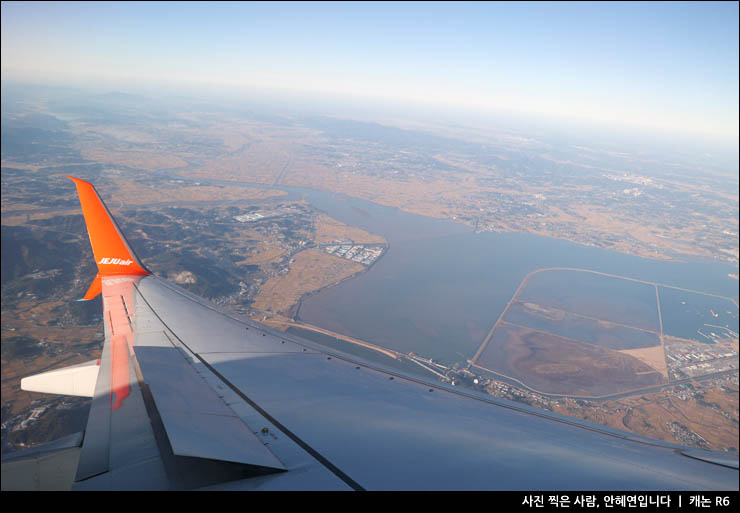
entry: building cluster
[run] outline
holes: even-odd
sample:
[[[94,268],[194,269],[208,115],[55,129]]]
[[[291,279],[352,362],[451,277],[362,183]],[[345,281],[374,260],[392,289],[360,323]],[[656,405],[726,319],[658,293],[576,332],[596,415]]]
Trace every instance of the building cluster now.
[[[623,190],[623,194],[628,195],[630,195],[634,197],[637,197],[643,194],[643,193],[640,189],[635,187],[636,188],[631,188],[625,189]]]
[[[616,181],[624,182],[641,185],[654,187],[658,189],[662,189],[663,185],[659,183],[656,183],[653,179],[634,174],[624,173],[622,175],[614,174],[602,174],[603,177],[611,180]]]
[[[235,219],[240,222],[250,222],[259,220],[265,218],[265,214],[258,212],[247,214],[236,216],[235,215]]]
[[[17,431],[26,429],[30,425],[37,421],[42,414],[48,409],[49,409],[50,405],[43,405],[34,408],[30,411],[27,417],[16,424],[12,427],[12,431]],[[7,427],[4,424],[3,428]]]
[[[259,221],[264,219],[294,215],[300,213],[298,209],[288,206],[267,210],[262,210],[239,215],[233,218],[240,222],[252,222]]]
[[[31,274],[27,275],[28,278],[35,279],[48,279],[56,277],[62,273],[62,269],[52,269],[48,270],[35,270]]]
[[[674,342],[665,345],[666,361],[671,379],[680,379],[691,378],[739,368],[738,352],[728,345],[710,344],[698,344]]]
[[[680,369],[680,371],[687,377],[692,378],[720,372],[738,369],[738,357],[733,358],[718,360],[689,365]]]
[[[670,421],[666,422],[675,440],[685,445],[696,447],[708,448],[710,443],[700,435],[686,426],[676,421]]]
[[[371,246],[359,245],[354,245],[350,243],[344,243],[342,244],[330,245],[322,247],[323,252],[366,265],[370,265],[382,255],[384,247],[376,245]]]
[[[545,398],[538,394],[508,384],[504,382],[492,380],[487,380],[486,387],[486,391],[491,395],[495,397],[504,398],[522,401],[531,404],[538,404],[541,408],[544,403],[548,402]]]

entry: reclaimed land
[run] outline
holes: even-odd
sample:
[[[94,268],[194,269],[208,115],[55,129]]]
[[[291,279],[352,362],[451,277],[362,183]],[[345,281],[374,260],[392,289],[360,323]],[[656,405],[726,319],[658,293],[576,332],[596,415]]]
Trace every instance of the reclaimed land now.
[[[541,331],[614,350],[629,350],[642,349],[661,345],[658,332],[645,330],[607,321],[530,303],[523,303],[516,301],[511,305],[504,320],[511,324],[523,325]]]
[[[665,383],[665,379],[659,372],[634,357],[614,351],[524,327],[502,322],[493,337],[492,341],[478,357],[475,365],[521,382],[540,393],[597,397]]]

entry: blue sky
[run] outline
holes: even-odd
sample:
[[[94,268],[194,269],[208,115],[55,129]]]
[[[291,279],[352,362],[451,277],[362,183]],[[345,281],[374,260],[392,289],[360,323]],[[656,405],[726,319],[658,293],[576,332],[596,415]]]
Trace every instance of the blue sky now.
[[[472,109],[530,114],[697,135],[718,141],[738,141],[738,6],[737,2],[623,3],[253,3],[72,3],[2,2],[2,78],[75,84],[88,83],[135,83],[226,86],[289,92],[304,91]]]

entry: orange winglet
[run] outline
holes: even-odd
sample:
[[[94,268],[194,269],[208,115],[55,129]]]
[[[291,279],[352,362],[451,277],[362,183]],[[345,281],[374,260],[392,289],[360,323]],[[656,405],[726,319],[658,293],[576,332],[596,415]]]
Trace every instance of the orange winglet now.
[[[98,273],[96,280],[105,276],[126,275],[146,275],[151,274],[143,265],[128,244],[119,229],[110,213],[92,184],[78,178],[66,176],[75,182],[95,259],[98,267]],[[85,297],[94,292],[95,280]]]

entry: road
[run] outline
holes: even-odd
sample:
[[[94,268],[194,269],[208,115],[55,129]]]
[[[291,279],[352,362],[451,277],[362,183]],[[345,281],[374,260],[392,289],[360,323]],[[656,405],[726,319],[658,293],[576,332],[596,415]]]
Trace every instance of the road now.
[[[272,319],[268,322],[270,326],[284,326],[286,330],[289,327],[294,327],[312,331],[326,335],[357,345],[376,351],[395,359],[400,359],[406,356],[401,353],[374,345],[363,341],[322,328],[308,324],[292,321],[276,319]]]

